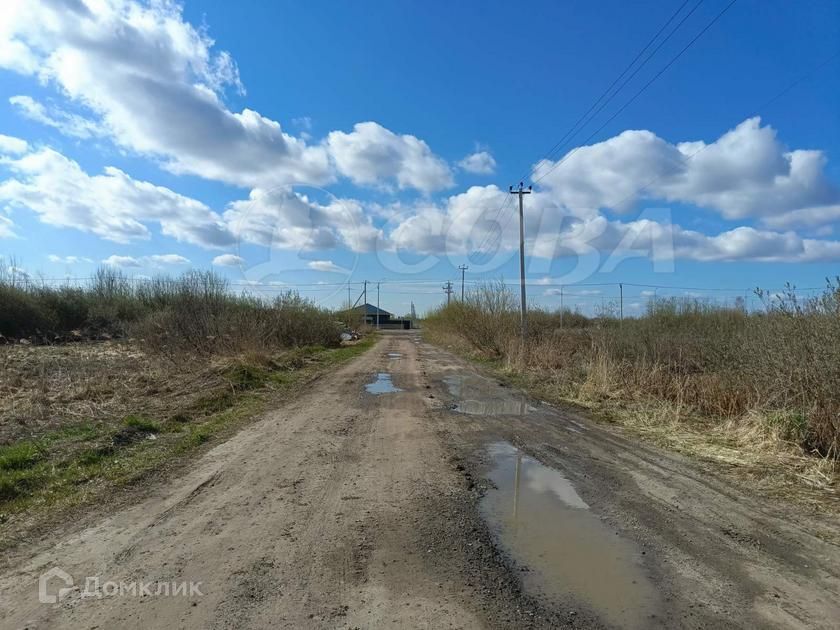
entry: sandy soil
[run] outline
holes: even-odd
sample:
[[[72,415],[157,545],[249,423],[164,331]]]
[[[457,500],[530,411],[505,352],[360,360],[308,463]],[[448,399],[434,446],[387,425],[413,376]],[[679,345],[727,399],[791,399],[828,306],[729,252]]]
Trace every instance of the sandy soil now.
[[[138,496],[136,504],[109,511],[106,505],[79,522],[58,524],[52,537],[14,550],[0,568],[0,627],[166,628],[601,627],[605,626],[837,628],[840,614],[840,525],[827,519],[798,514],[782,505],[771,505],[719,479],[692,462],[625,438],[619,432],[526,399],[519,393],[479,374],[454,356],[421,342],[415,333],[386,334],[373,350],[313,384],[309,392],[262,418],[198,460],[189,472]],[[521,541],[493,517],[493,501],[503,497],[492,448],[502,442],[517,448],[532,474],[542,462],[566,480],[597,525],[578,541],[574,527],[562,527],[563,548],[598,548],[592,531],[610,531],[634,567],[616,573],[651,585],[630,590],[610,577],[565,588],[559,573],[540,571],[540,538]],[[200,595],[83,597],[86,575],[113,582],[200,582]],[[38,603],[38,576],[55,566],[72,575],[75,585],[57,604]],[[649,594],[625,619],[608,604],[612,592]],[[373,395],[364,388],[386,371],[399,392]],[[574,553],[574,562],[587,563],[587,553]]]

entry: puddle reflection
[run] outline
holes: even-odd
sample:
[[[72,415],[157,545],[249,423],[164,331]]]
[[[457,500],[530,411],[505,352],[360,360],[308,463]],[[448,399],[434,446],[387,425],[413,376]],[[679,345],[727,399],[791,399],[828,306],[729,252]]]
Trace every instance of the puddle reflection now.
[[[489,491],[482,500],[482,513],[501,543],[516,560],[531,570],[524,574],[525,585],[567,604],[570,595],[587,604],[606,621],[619,627],[630,628],[650,627],[657,605],[657,594],[640,561],[640,553],[632,543],[622,539],[589,509],[572,484],[561,472],[543,465],[507,442],[493,444],[489,451],[495,465],[489,476],[497,488]]]
[[[535,407],[529,404],[526,396],[509,391],[502,390],[493,382],[474,375],[466,374],[464,375],[452,375],[444,377],[443,381],[449,392],[456,400],[453,410],[462,413],[473,415],[515,415],[520,416],[535,411]]]
[[[375,381],[366,385],[365,387],[368,393],[375,394],[381,394],[401,392],[403,390],[395,386],[392,381],[391,375],[388,373],[378,373]]]

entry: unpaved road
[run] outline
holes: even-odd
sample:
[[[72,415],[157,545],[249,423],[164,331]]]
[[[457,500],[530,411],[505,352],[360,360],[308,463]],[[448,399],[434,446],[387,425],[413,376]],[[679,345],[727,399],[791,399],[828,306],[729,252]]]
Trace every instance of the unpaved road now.
[[[827,518],[806,517],[782,505],[769,504],[717,478],[690,461],[635,442],[612,430],[526,399],[520,393],[482,376],[454,356],[421,342],[415,333],[386,334],[373,350],[313,384],[310,392],[270,413],[199,459],[188,473],[152,488],[136,503],[108,515],[57,526],[54,535],[4,558],[0,586],[0,628],[406,628],[541,627],[840,628],[840,547],[840,526]],[[86,575],[116,584],[200,582],[198,595],[107,593],[102,597],[83,597]],[[56,566],[73,577],[74,585],[56,604],[38,602],[38,576]],[[375,395],[364,388],[384,372],[400,391]]]

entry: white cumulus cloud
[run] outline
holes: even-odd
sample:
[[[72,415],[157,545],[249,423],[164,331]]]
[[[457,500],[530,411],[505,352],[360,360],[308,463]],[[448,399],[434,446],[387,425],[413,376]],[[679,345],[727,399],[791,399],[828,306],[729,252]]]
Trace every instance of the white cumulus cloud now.
[[[496,162],[492,154],[485,150],[480,150],[468,155],[458,162],[458,166],[465,171],[475,174],[486,175],[494,173],[496,168]]]
[[[716,234],[709,235],[673,224],[642,218],[632,221],[611,220],[591,209],[579,209],[579,216],[555,201],[553,191],[535,191],[529,198],[529,219],[526,223],[526,253],[541,258],[552,259],[560,256],[596,252],[607,254],[643,251],[648,258],[661,260],[670,258],[711,261],[813,262],[840,259],[840,242],[805,238],[792,231],[779,232],[742,226]],[[513,208],[502,206],[505,193],[494,186],[476,187],[447,199],[442,206],[423,204],[401,218],[396,226],[385,238],[391,246],[401,250],[437,254],[463,255],[485,250],[514,251],[518,246],[518,224]]]
[[[26,208],[38,214],[41,221],[54,226],[72,228],[95,234],[104,239],[122,243],[138,239],[148,239],[151,234],[147,224],[156,223],[163,234],[187,242],[208,247],[230,246],[234,240],[221,218],[203,203],[148,182],[136,180],[117,168],[107,166],[101,175],[89,175],[74,161],[49,148],[44,148],[17,158],[5,158],[4,164],[15,176],[0,182],[0,200],[12,208]]]
[[[14,230],[14,225],[12,221],[7,217],[0,214],[0,238],[9,238],[7,239],[18,238]]]
[[[135,257],[115,254],[101,261],[105,265],[129,268],[146,267],[159,267],[169,265],[183,265],[190,264],[190,260],[183,256],[176,254],[157,254],[140,257]],[[67,257],[65,261],[76,258],[77,257]],[[88,262],[89,259],[82,259]],[[51,261],[54,258],[50,257]]]
[[[18,155],[27,152],[29,147],[27,142],[22,139],[6,135],[0,134],[0,153],[8,155]]]
[[[335,169],[359,183],[378,184],[394,180],[400,188],[438,189],[452,184],[450,168],[422,140],[410,135],[398,135],[374,123],[359,123],[351,133],[334,132],[323,142],[308,144],[310,119],[296,119],[301,135],[291,135],[277,121],[247,107],[234,112],[224,103],[228,89],[245,95],[237,66],[228,52],[217,49],[206,28],[198,28],[184,20],[180,4],[167,0],[143,3],[132,0],[73,0],[65,3],[48,0],[6,0],[0,25],[0,67],[35,77],[42,83],[56,87],[59,94],[84,110],[84,115],[46,106],[26,95],[13,96],[11,102],[23,115],[77,137],[106,136],[122,148],[155,159],[174,174],[190,174],[243,187],[294,184],[320,185],[335,180]]]
[[[401,189],[412,188],[429,192],[453,186],[453,179],[451,170],[445,161],[434,154],[426,143],[413,135],[398,135],[374,122],[363,122],[355,125],[352,132],[333,131],[328,135],[327,146],[339,172],[358,184],[367,185],[383,185],[393,181]]]
[[[669,143],[649,131],[629,130],[605,141],[573,150],[557,162],[543,161],[536,166],[535,178],[558,202],[571,209],[589,209],[610,208],[621,211],[641,197],[692,204],[717,212],[726,219],[757,218],[768,224],[793,212],[840,203],[840,191],[824,176],[825,154],[816,150],[789,150],[778,140],[776,131],[756,118],[748,119],[710,144],[699,142]]]
[[[56,108],[48,110],[46,106],[29,96],[24,95],[12,96],[9,101],[25,117],[40,123],[57,129],[66,135],[86,139],[104,133],[100,125],[77,114],[70,113]]]
[[[222,266],[235,267],[244,264],[245,262],[244,258],[233,254],[224,254],[217,256],[211,261],[214,266]]]
[[[372,251],[381,233],[372,222],[359,203],[353,200],[335,199],[326,204],[320,204],[297,192],[282,187],[269,190],[254,189],[247,200],[236,201],[230,204],[224,214],[224,218],[232,233],[242,241],[281,249],[310,250],[330,249],[342,245],[356,252]]]
[[[156,255],[151,255],[144,258],[145,261],[154,265],[188,265],[191,261],[186,257],[176,254],[154,254]]]
[[[263,180],[321,182],[330,180],[328,160],[324,147],[310,145],[284,132],[279,123],[247,108],[239,112],[230,111],[221,100],[227,87],[243,92],[237,67],[228,53],[214,50],[214,43],[206,33],[183,20],[180,6],[173,2],[153,2],[147,5],[129,0],[78,0],[63,3],[33,0],[12,1],[4,8],[5,16],[0,32],[0,65],[18,72],[35,75],[43,82],[55,85],[66,97],[88,109],[115,142],[126,149],[161,159],[165,167],[176,173],[188,173],[241,185],[255,185]],[[27,113],[71,133],[79,133],[78,120],[51,116],[30,101],[16,103]]]
[[[307,267],[314,270],[325,272],[345,273],[347,270],[341,267],[330,260],[315,260],[307,262]]]
[[[142,266],[141,262],[137,259],[130,256],[112,255],[100,261],[104,264],[111,266],[127,268],[137,268]]]
[[[94,261],[88,257],[76,256],[74,255],[62,256],[51,254],[47,257],[50,262],[61,264],[70,265],[89,263],[93,263]]]

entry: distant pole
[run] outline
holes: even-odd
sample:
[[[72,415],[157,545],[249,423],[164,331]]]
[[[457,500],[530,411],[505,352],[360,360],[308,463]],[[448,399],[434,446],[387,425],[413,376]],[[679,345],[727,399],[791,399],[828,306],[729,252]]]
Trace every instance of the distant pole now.
[[[564,302],[563,285],[560,285],[560,327],[563,327],[563,316]]]
[[[523,182],[519,182],[518,189],[514,190],[513,186],[508,187],[510,194],[516,194],[519,198],[520,241],[520,277],[521,299],[521,333],[523,344],[527,341],[527,309],[525,279],[524,233],[524,211],[523,207],[524,201],[524,195],[532,193],[532,188],[530,185],[525,191]]]
[[[348,292],[348,311],[352,308],[351,304],[352,304],[351,286],[349,282],[347,288]]]
[[[620,323],[623,323],[623,283],[619,283],[620,293]]]
[[[461,300],[463,303],[464,299],[465,272],[468,268],[468,265],[461,265],[458,267],[461,271],[462,278],[461,285]]]
[[[380,284],[381,283],[377,282],[377,305],[376,322],[376,326],[378,330],[380,327]]]
[[[452,282],[447,280],[446,284],[442,287],[444,290],[447,296],[447,306],[450,306],[451,296],[453,292],[452,286]]]

